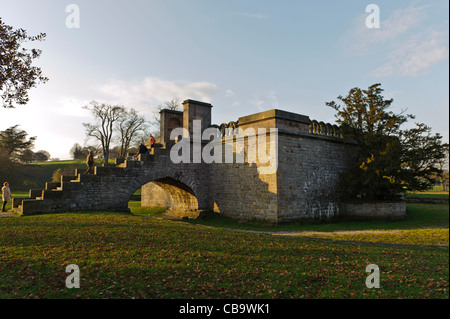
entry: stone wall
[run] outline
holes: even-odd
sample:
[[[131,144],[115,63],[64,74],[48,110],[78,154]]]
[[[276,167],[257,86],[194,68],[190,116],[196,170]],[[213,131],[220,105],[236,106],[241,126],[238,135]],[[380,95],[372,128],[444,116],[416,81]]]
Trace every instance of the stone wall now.
[[[240,220],[262,220],[277,223],[277,183],[276,172],[269,174],[261,174],[262,166],[257,156],[255,163],[248,163],[249,149],[255,148],[256,139],[252,136],[239,136],[229,137],[221,142],[223,147],[222,160],[223,163],[210,163],[211,193],[212,203],[214,211],[222,214],[228,217]],[[226,163],[226,147],[232,148],[234,163]],[[270,140],[264,136],[266,147],[270,147]],[[239,163],[236,159],[242,155],[244,158],[244,163]]]
[[[272,110],[239,119],[238,135],[223,137],[223,147],[232,147],[234,159],[241,154],[245,153],[245,163],[223,164],[210,164],[211,188],[215,211],[232,218],[243,220],[259,219],[275,223],[310,220],[331,220],[338,216],[339,212],[337,183],[340,173],[350,165],[353,144],[337,138],[309,133],[309,117],[278,110]],[[263,170],[268,164],[262,164],[258,154],[256,163],[249,163],[250,149],[257,149],[255,135],[243,135],[250,132],[258,133],[258,128],[266,128],[265,150],[269,155],[271,133],[269,129],[277,129],[275,144],[276,158],[272,159],[278,166],[275,172],[266,175]],[[223,154],[222,161],[227,155]]]
[[[351,145],[340,140],[308,134],[294,133],[280,131],[278,140],[279,144],[279,163],[277,176],[278,188],[278,222],[286,222],[300,220],[331,220],[339,214],[337,182],[340,174],[350,163]]]
[[[406,218],[406,202],[378,202],[374,203],[341,203],[340,206],[341,211],[340,218],[348,220],[362,220],[366,221],[371,220],[385,220],[389,221],[400,220]]]

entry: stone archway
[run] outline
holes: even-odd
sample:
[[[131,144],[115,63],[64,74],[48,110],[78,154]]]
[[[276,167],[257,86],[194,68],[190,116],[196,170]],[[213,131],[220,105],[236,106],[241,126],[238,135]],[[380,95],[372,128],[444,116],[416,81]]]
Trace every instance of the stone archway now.
[[[199,206],[197,197],[192,189],[187,185],[171,177],[165,177],[149,182],[141,187],[141,207],[161,207],[166,208],[168,214],[180,217],[188,216],[191,217],[196,217],[198,214]]]

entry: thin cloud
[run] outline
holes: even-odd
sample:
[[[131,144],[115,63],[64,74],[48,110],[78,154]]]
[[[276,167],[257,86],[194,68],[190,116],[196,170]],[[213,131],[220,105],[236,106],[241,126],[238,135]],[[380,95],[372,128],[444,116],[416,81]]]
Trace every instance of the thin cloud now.
[[[225,91],[225,97],[230,97],[235,96],[235,93],[231,90],[229,89]]]
[[[410,77],[418,76],[424,74],[432,67],[440,62],[447,60],[449,57],[449,52],[445,42],[446,34],[433,31],[425,39],[419,39],[415,38],[397,45],[395,47],[388,55],[388,61],[379,67],[373,70],[372,74],[379,77],[403,76]]]
[[[180,100],[191,99],[199,100],[205,102],[210,102],[218,94],[218,88],[214,83],[208,82],[189,82],[173,81],[152,77],[148,77],[138,82],[130,82],[119,80],[112,80],[100,87],[99,91],[103,94],[103,98],[114,103],[136,108],[141,111],[146,112],[150,111],[150,107],[169,101],[175,98],[179,98]]]
[[[352,29],[347,36],[347,40],[354,42],[351,46],[353,52],[359,55],[364,55],[374,50],[376,50],[379,45],[389,43],[398,39],[420,25],[421,22],[424,18],[426,12],[427,6],[423,6],[419,7],[410,7],[397,10],[390,15],[387,19],[381,20],[379,29],[370,29],[366,27],[365,22],[367,15],[363,14],[358,17],[353,24]],[[383,11],[381,7],[380,11],[380,15],[383,16]]]
[[[448,32],[439,32],[437,27],[431,27],[425,28],[423,21],[428,17],[427,12],[428,6],[410,7],[394,11],[389,17],[381,21],[379,29],[370,29],[365,26],[366,15],[361,15],[355,20],[351,29],[343,39],[344,46],[351,49],[351,54],[367,58],[374,57],[381,57],[385,61],[368,73],[369,75],[379,77],[415,77],[425,74],[435,65],[447,59],[449,55],[447,42]],[[380,13],[383,17],[383,8],[380,8]]]
[[[256,106],[259,111],[263,111],[268,108],[278,108],[279,104],[277,94],[278,93],[274,90],[268,90],[261,95],[259,92],[255,93],[255,98],[249,101],[251,105]]]

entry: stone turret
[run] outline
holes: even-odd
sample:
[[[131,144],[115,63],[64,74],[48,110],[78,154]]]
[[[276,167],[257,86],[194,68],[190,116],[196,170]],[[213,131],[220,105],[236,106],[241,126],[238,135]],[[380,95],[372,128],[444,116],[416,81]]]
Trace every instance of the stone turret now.
[[[160,140],[159,142],[165,146],[174,142],[175,141],[171,141],[170,136],[173,129],[180,127],[182,127],[183,123],[183,112],[174,110],[166,109],[160,110]]]
[[[193,137],[193,120],[201,120],[201,133],[211,125],[211,110],[212,106],[211,104],[197,101],[188,99],[183,102],[183,127],[188,130],[191,138]]]

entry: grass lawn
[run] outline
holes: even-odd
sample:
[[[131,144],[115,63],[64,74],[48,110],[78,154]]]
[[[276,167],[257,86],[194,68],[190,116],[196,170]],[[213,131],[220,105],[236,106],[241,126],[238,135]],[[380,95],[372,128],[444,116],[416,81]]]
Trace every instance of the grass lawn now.
[[[244,232],[164,220],[155,217],[162,210],[138,208],[138,202],[131,202],[130,206],[134,214],[99,212],[74,213],[0,218],[0,298],[251,298],[449,298],[449,261],[448,248],[417,246],[391,246],[300,237],[276,236],[260,233]],[[423,209],[413,204],[411,212],[416,218],[402,223],[413,230],[420,230],[420,224],[448,227],[448,207],[446,220],[439,212],[446,211],[432,206],[422,214]],[[66,267],[70,264],[76,264],[80,267],[81,289],[69,289],[65,287]],[[368,264],[376,264],[380,267],[381,289],[368,289],[365,285]],[[334,228],[341,229],[343,224]],[[314,225],[307,225],[310,230]]]
[[[293,232],[298,231],[318,231],[326,232],[352,230],[375,230],[398,229],[436,228],[449,228],[449,210],[448,205],[418,204],[407,204],[407,219],[400,221],[343,221],[331,223],[315,224],[303,224],[291,223],[287,224],[271,225],[261,222],[240,223],[234,220],[220,216],[217,214],[211,214],[211,217],[204,219],[189,220],[190,223],[208,225],[216,227],[230,228],[248,230],[269,231],[267,232],[279,231],[289,231]]]
[[[406,194],[406,197],[409,198],[434,198],[443,199],[447,199],[449,198],[449,194],[448,192],[446,193],[410,193]]]
[[[443,192],[440,186],[433,186],[433,188],[429,190],[422,192],[411,192],[406,194],[406,197],[409,198],[449,198],[449,192],[447,191]]]

